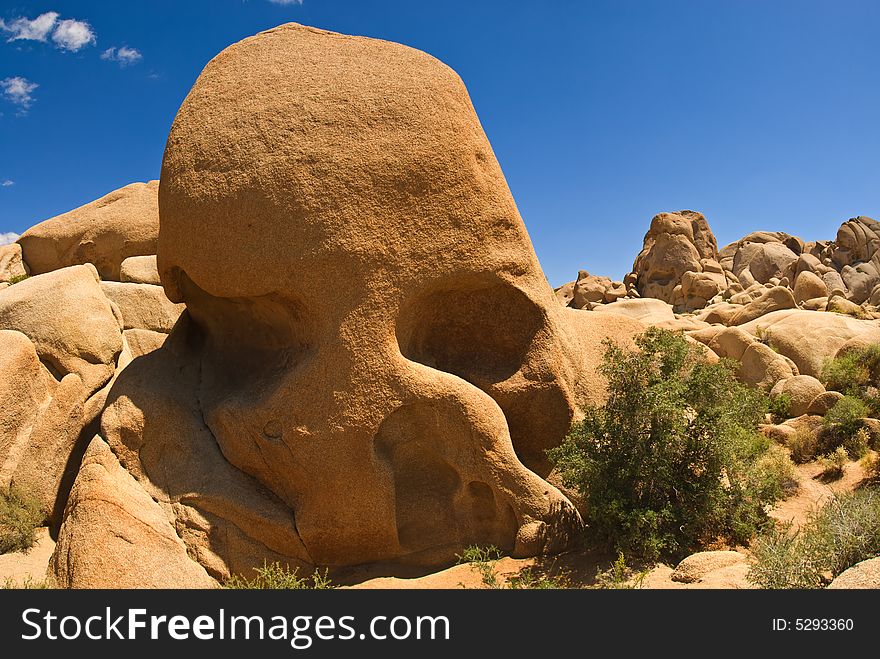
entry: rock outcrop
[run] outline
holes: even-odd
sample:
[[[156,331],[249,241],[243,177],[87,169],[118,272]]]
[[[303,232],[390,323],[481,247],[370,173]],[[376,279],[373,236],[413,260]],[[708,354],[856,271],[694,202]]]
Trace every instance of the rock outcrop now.
[[[102,279],[119,280],[122,261],[129,257],[155,254],[158,234],[158,181],[128,185],[84,206],[37,224],[20,236],[17,242],[21,247],[24,259],[32,274],[46,273],[69,266],[90,263],[96,268]]]
[[[662,213],[654,217],[644,240],[643,249],[636,258],[633,267],[634,286],[640,296],[660,299],[676,307],[686,310],[704,307],[707,301],[728,287],[727,278],[718,259],[717,243],[704,216],[694,211],[680,211],[676,213]]]
[[[124,569],[126,584],[156,586],[177,575],[181,584],[201,585],[276,560],[301,568],[381,561],[444,562],[470,544],[494,544],[522,556],[561,550],[577,537],[581,523],[572,505],[549,481],[545,449],[560,443],[583,404],[601,401],[605,385],[596,370],[605,337],[626,342],[644,326],[620,314],[589,315],[559,306],[542,273],[515,205],[459,77],[437,60],[404,46],[288,24],[233,45],[208,64],[181,108],[169,138],[163,165],[157,274],[146,258],[126,259],[99,287],[119,312],[125,348],[95,437],[70,497],[53,564],[57,579],[69,585],[101,585]],[[586,275],[562,295],[589,301],[600,287],[604,303],[627,294],[622,282],[594,282]],[[96,502],[103,498],[118,502],[119,514],[101,519]],[[152,292],[157,280],[177,305],[172,314]],[[85,555],[88,545],[106,547],[106,558]],[[131,558],[123,557],[118,537],[126,539]]]

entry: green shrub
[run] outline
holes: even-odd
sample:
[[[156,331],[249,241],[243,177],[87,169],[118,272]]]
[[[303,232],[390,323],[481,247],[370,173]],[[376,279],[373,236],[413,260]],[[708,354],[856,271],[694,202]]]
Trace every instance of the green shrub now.
[[[826,414],[823,420],[823,425],[827,434],[825,443],[828,450],[852,441],[853,436],[864,427],[864,419],[869,413],[868,406],[858,397],[848,394],[843,396]]]
[[[825,478],[832,479],[838,479],[843,476],[845,467],[849,460],[849,456],[846,450],[843,446],[839,446],[833,451],[820,457],[819,462],[823,469],[822,474]]]
[[[562,445],[547,452],[568,487],[573,487],[584,497],[588,528],[594,542],[636,559],[649,561],[664,557],[678,558],[715,539],[744,543],[766,519],[764,507],[775,499],[766,484],[755,478],[755,463],[767,451],[770,441],[756,432],[757,424],[763,420],[767,407],[765,395],[738,382],[734,376],[737,364],[728,360],[710,363],[678,333],[652,327],[636,339],[638,351],[627,351],[608,341],[600,370],[608,381],[608,398],[605,406],[586,408],[584,420],[575,424]]]
[[[647,569],[637,571],[628,565],[623,554],[619,552],[615,561],[606,569],[597,571],[595,584],[592,588],[601,589],[639,589],[641,588],[648,573]]]
[[[14,486],[5,491],[0,490],[0,554],[19,551],[29,552],[35,541],[35,531],[45,520],[46,516],[38,500]]]
[[[786,444],[790,451],[792,461],[797,464],[803,464],[811,461],[816,458],[819,450],[819,441],[816,433],[807,429],[801,428],[796,430],[793,436],[787,440]]]
[[[875,488],[867,488],[848,494],[837,495],[811,517],[798,533],[789,526],[771,530],[762,536],[752,547],[753,557],[748,579],[761,588],[821,588],[832,578],[861,561],[877,556],[880,551],[880,496]]]
[[[8,284],[12,285],[16,284],[29,278],[29,275],[25,274],[21,274],[23,275],[18,275],[14,276],[8,280]]]
[[[475,567],[480,574],[483,584],[489,588],[500,588],[500,583],[494,569],[497,562],[501,557],[501,553],[499,549],[494,546],[482,547],[473,545],[466,548],[461,555],[457,556],[460,564],[470,563]]]
[[[506,583],[502,583],[495,571],[495,567],[502,554],[495,546],[481,547],[474,545],[465,549],[462,554],[457,556],[460,564],[471,564],[480,573],[482,582],[486,587],[494,589],[557,589],[569,587],[568,581],[565,575],[552,576],[539,573],[535,568],[527,567],[507,579]]]
[[[775,443],[771,443],[764,454],[756,460],[749,473],[749,481],[761,500],[774,501],[783,499],[795,493],[799,488],[796,470],[788,452],[782,447]]]
[[[769,399],[769,411],[774,423],[780,423],[790,418],[791,394],[783,393]]]
[[[862,458],[868,453],[871,441],[870,434],[866,428],[862,427],[852,435],[845,439],[842,445],[851,460],[858,460]]]
[[[262,568],[254,568],[256,575],[252,580],[238,575],[233,575],[224,583],[224,587],[230,589],[330,589],[334,587],[329,579],[327,569],[323,573],[317,570],[311,575],[304,577],[298,576],[298,568],[291,569],[286,565],[276,562],[270,564],[265,562]]]
[[[877,391],[880,386],[880,344],[872,344],[866,347],[850,350],[839,357],[826,362],[822,370],[821,378],[827,389],[837,391],[854,397],[861,398],[874,416],[880,413],[880,396]]]

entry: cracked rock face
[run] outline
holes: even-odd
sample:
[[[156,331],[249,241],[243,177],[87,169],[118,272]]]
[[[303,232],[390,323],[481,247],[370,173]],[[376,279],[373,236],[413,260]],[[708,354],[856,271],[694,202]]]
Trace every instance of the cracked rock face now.
[[[538,264],[527,233],[461,80],[451,69],[425,54],[397,44],[336,34],[290,24],[234,44],[209,63],[182,106],[168,140],[161,179],[158,269],[168,297],[187,308],[163,347],[129,364],[111,390],[100,430],[121,464],[163,510],[193,558],[217,579],[276,559],[307,567],[385,561],[430,563],[450,560],[466,546],[493,544],[522,556],[563,549],[581,525],[569,501],[545,479],[550,471],[544,451],[562,440],[583,401],[597,401],[604,386],[594,372],[605,336],[624,341],[642,329],[638,322],[611,315],[592,318],[559,306]]]

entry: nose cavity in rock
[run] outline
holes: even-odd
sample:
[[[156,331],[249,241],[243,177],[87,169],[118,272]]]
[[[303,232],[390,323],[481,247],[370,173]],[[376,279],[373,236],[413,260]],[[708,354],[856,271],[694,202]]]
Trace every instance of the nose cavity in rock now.
[[[375,452],[392,478],[398,541],[403,552],[413,560],[447,560],[453,552],[468,544],[493,545],[510,550],[517,530],[517,521],[512,506],[500,499],[493,488],[482,479],[485,465],[467,455],[475,448],[467,446],[468,429],[455,414],[431,402],[419,402],[400,407],[381,424],[375,440]]]

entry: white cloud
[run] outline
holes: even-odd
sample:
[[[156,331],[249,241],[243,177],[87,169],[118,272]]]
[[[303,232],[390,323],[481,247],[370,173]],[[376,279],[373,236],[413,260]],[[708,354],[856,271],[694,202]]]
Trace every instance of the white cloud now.
[[[12,232],[5,233],[0,233],[0,246],[1,246],[13,243],[20,237],[19,234]]]
[[[56,12],[47,12],[32,20],[22,17],[17,18],[10,23],[6,23],[0,20],[0,30],[11,34],[7,41],[10,42],[17,40],[33,40],[45,42],[49,33],[56,24],[59,14]]]
[[[7,100],[15,104],[20,106],[25,110],[29,108],[35,99],[30,95],[39,85],[19,76],[15,76],[0,80],[0,89]]]
[[[291,5],[295,4],[299,5],[303,4],[303,0],[269,0],[270,3],[280,5]]]
[[[124,46],[118,48],[114,47],[109,48],[101,54],[101,59],[105,60],[116,61],[123,67],[140,61],[143,57],[141,53],[137,49]]]
[[[60,49],[75,52],[85,46],[96,42],[96,36],[90,25],[86,22],[73,19],[58,20],[59,15],[56,11],[45,12],[33,20],[22,17],[17,18],[8,23],[0,19],[0,31],[10,34],[8,42],[19,40],[31,40],[46,42],[50,34],[53,42]]]
[[[94,32],[88,23],[71,19],[67,19],[59,22],[52,35],[52,40],[59,48],[73,52],[76,52],[85,46],[96,42],[96,37]]]
[[[4,179],[0,185],[0,186],[5,187],[10,187],[14,185],[14,181],[8,179]]]

